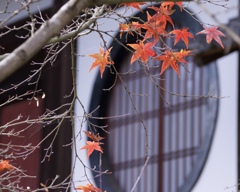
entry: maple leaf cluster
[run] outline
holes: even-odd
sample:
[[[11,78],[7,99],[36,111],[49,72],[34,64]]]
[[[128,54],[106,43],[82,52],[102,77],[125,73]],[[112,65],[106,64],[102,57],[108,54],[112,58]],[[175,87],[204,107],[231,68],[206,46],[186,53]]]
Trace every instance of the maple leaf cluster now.
[[[179,77],[180,75],[178,64],[181,63],[188,63],[183,57],[189,56],[192,51],[187,51],[183,50],[180,52],[174,52],[166,50],[165,52],[160,55],[156,56],[156,52],[152,49],[162,36],[167,36],[166,28],[168,23],[174,28],[174,24],[170,16],[176,11],[172,9],[175,3],[173,2],[165,2],[160,5],[160,7],[148,7],[156,12],[154,15],[150,15],[147,11],[147,22],[140,24],[136,22],[133,24],[138,26],[137,30],[143,29],[147,32],[145,32],[143,40],[141,40],[136,44],[129,44],[127,45],[134,49],[134,53],[133,54],[130,62],[131,64],[138,59],[144,63],[148,67],[147,63],[149,60],[149,58],[153,58],[155,60],[159,60],[163,62],[162,67],[160,73],[161,75],[170,65],[174,69]],[[189,32],[187,27],[183,29],[176,29],[172,30],[169,34],[175,35],[175,39],[174,46],[182,39],[188,49],[189,39],[195,37]],[[133,31],[137,29],[132,27],[132,23],[130,22],[129,27],[120,25],[120,31],[128,30],[126,32],[133,35]],[[180,8],[182,11],[182,2],[175,2]],[[152,42],[148,39],[154,38]]]
[[[187,61],[184,58],[184,57],[189,55],[192,51],[190,50],[187,51],[182,49],[180,52],[165,51],[165,53],[161,55],[154,58],[156,60],[158,60],[163,61],[161,70],[160,75],[170,66],[175,70],[178,75],[179,77],[180,75],[180,74],[178,66],[178,62],[181,63],[186,63],[187,65]]]
[[[172,9],[175,3],[179,6],[182,12],[182,2],[163,2],[158,9],[158,7],[148,7],[156,12],[154,15],[150,15],[147,11],[147,22],[143,24],[140,24],[136,22],[124,25],[124,29],[121,23],[119,27],[121,32],[125,31],[133,36],[133,31],[140,31],[141,28],[146,30],[143,40],[138,42],[138,44],[127,44],[134,49],[134,52],[130,62],[131,64],[138,59],[147,65],[149,58],[153,57],[154,60],[158,60],[162,61],[162,67],[160,72],[160,76],[170,65],[173,68],[180,78],[180,74],[178,64],[183,63],[188,64],[188,62],[183,58],[190,55],[192,51],[181,50],[180,52],[175,52],[166,50],[165,52],[158,56],[154,57],[156,54],[151,48],[158,42],[160,37],[167,34],[166,29],[167,23],[171,24],[174,29],[174,24],[170,16],[175,10]],[[193,34],[189,33],[187,28],[182,29],[175,29],[168,33],[175,36],[174,47],[181,39],[185,44],[187,49],[189,42],[189,38],[194,38]],[[224,47],[219,36],[226,36],[221,32],[215,27],[208,28],[204,27],[206,29],[196,34],[206,34],[206,40],[209,44],[214,38],[224,49]],[[153,42],[147,42],[145,41],[153,37]],[[128,6],[132,6],[132,4],[125,3]],[[134,4],[133,8],[136,8],[136,4]],[[132,25],[137,26],[137,28],[132,26]]]
[[[188,50],[189,38],[194,39],[194,36],[188,30],[188,28],[180,29],[174,29],[174,23],[170,16],[176,11],[173,8],[175,4],[179,7],[181,12],[183,9],[182,2],[163,2],[159,7],[155,7],[151,6],[147,8],[154,10],[155,12],[152,16],[147,11],[147,21],[144,23],[140,23],[135,21],[127,23],[119,23],[120,35],[121,39],[124,32],[134,36],[134,32],[139,34],[144,37],[136,43],[126,44],[133,49],[133,54],[130,62],[131,64],[137,60],[139,60],[145,64],[149,68],[147,63],[151,59],[158,60],[162,61],[162,67],[160,73],[161,75],[170,65],[180,77],[180,73],[178,65],[181,63],[189,64],[184,58],[191,55],[192,51],[183,49],[179,52],[174,52],[169,48],[168,50],[162,51],[160,55],[157,55],[153,49],[162,37],[170,37],[174,36],[174,47],[181,39]],[[100,50],[100,54],[93,54],[89,56],[96,59],[93,63],[91,69],[99,65],[100,67],[101,78],[107,64],[115,64],[110,59],[109,55],[112,47],[106,51]],[[211,43],[213,39],[224,48],[220,36],[226,36],[218,30],[216,26],[208,28],[203,25],[204,29],[195,35],[205,34],[207,43]],[[143,2],[139,3],[121,3],[120,6],[132,7],[141,11],[140,6],[147,4]],[[173,30],[169,32],[166,31],[167,24],[170,24],[173,28]],[[146,31],[142,34],[142,30]]]
[[[95,150],[100,152],[103,153],[103,152],[100,145],[101,143],[99,141],[105,138],[101,137],[100,136],[99,134],[95,134],[91,132],[85,132],[84,130],[84,132],[88,138],[92,139],[94,141],[87,141],[85,146],[84,146],[79,150],[86,149],[87,149],[87,155],[89,159],[90,156],[93,152]]]
[[[87,149],[87,157],[89,158],[90,156],[93,152],[95,150],[100,152],[103,153],[103,152],[100,145],[101,144],[100,141],[104,138],[99,135],[99,133],[95,134],[89,131],[83,131],[87,137],[91,139],[93,141],[86,141],[86,145],[81,148],[80,150],[85,149]],[[98,188],[94,187],[94,185],[92,184],[87,184],[84,186],[79,186],[75,189],[78,190],[82,190],[84,192],[102,192],[102,190]]]

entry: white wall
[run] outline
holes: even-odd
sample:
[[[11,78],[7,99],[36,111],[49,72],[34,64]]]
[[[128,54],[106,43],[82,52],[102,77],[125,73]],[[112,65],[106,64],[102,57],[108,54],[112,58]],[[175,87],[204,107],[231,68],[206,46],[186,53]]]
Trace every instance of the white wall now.
[[[207,161],[202,173],[193,191],[196,192],[205,192],[211,191],[224,192],[229,191],[233,192],[238,190],[236,189],[237,179],[237,89],[237,81],[238,76],[237,72],[238,68],[237,63],[238,55],[237,53],[233,53],[217,61],[219,73],[221,96],[228,96],[228,98],[220,99],[220,105],[216,130],[213,141]],[[231,189],[226,190],[227,186]]]
[[[219,73],[221,96],[229,96],[228,98],[220,99],[220,108],[215,135],[210,152],[209,157],[204,168],[199,180],[193,190],[195,192],[222,192],[220,191],[227,192],[226,187],[230,187],[229,191],[236,191],[236,187],[232,187],[233,186],[237,184],[237,90],[238,64],[237,54],[236,52],[217,61]],[[93,69],[90,73],[89,70],[93,59],[83,55],[99,52],[99,48],[102,42],[97,34],[95,33],[82,37],[78,39],[78,52],[79,56],[77,60],[78,94],[83,105],[87,108],[84,109],[87,111],[91,97],[93,85],[97,73],[99,73],[99,69]],[[82,157],[83,162],[89,166],[85,150],[78,151],[84,145],[86,140],[83,134],[83,138],[81,141],[79,135],[78,138],[79,142],[77,143],[78,155]],[[118,28],[118,24],[112,20],[111,21],[101,20],[101,28],[113,30],[112,34],[116,33]],[[78,162],[76,166],[76,173],[74,176],[74,181],[84,181],[84,177],[85,171],[83,166]],[[232,10],[230,11],[218,16],[225,24],[229,19],[237,16],[237,10]],[[214,22],[210,17],[203,13],[198,14],[198,16],[202,21],[214,24]],[[216,11],[223,10],[221,6],[213,6],[207,5],[208,9]],[[82,116],[83,112],[79,104],[76,104],[76,111],[77,116]],[[81,118],[76,119],[76,132],[80,132],[81,122]],[[192,10],[198,11],[199,7],[191,3],[188,8]],[[232,0],[228,2],[230,7],[237,5],[238,0]],[[87,170],[87,174],[91,177],[91,172]],[[107,42],[110,43],[110,38],[106,37]],[[86,124],[82,127],[86,130]],[[84,182],[78,183],[84,186]],[[85,184],[89,182],[86,180]]]
[[[193,190],[193,192],[233,192],[237,191],[236,186],[238,181],[237,176],[237,120],[238,86],[238,55],[236,52],[217,60],[217,65],[219,73],[220,86],[220,90],[221,96],[225,96],[228,98],[220,99],[220,105],[216,130],[215,134],[208,159],[201,175],[196,185]],[[237,9],[233,9],[227,12],[222,7],[210,6],[208,3],[207,8],[212,11],[213,10],[216,12],[221,12],[224,14],[218,14],[218,18],[222,23],[227,23],[229,19],[236,17],[238,12]],[[203,13],[198,15],[201,20],[209,22],[213,24],[216,23],[207,15]],[[237,8],[238,0],[230,0],[228,6]]]

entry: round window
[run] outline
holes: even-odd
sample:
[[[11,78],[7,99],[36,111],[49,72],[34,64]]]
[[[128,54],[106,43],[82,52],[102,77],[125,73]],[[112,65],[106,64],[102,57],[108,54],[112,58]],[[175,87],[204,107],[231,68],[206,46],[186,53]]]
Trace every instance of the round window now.
[[[172,192],[181,191],[185,192],[190,191],[197,180],[205,163],[208,153],[214,132],[217,115],[218,103],[217,99],[206,97],[210,94],[219,95],[217,72],[216,64],[214,62],[200,67],[194,62],[194,58],[189,57],[187,69],[180,67],[180,79],[172,69],[166,70],[163,75],[159,75],[161,67],[161,63],[157,61],[150,61],[148,70],[143,66],[137,62],[130,65],[131,54],[119,46],[116,52],[114,52],[112,57],[118,70],[119,76],[115,82],[115,74],[110,69],[109,76],[106,75],[102,80],[98,78],[95,85],[90,111],[94,110],[100,105],[99,109],[94,112],[93,116],[106,117],[101,120],[94,119],[92,123],[99,126],[107,126],[106,130],[109,134],[102,130],[105,137],[104,153],[103,157],[101,171],[109,170],[113,174],[102,174],[101,181],[103,185],[103,190],[112,191],[122,191],[127,192],[131,191],[142,169],[144,168],[139,182],[134,191],[142,192],[149,191],[167,191]],[[198,23],[187,15],[181,13],[173,19],[175,23],[182,27],[189,25],[197,31],[200,31],[201,27]],[[99,157],[93,155],[90,160],[92,166],[98,167],[99,163]],[[196,43],[188,46],[198,46]],[[99,177],[95,180],[99,184]],[[109,92],[108,88],[114,85]],[[99,175],[98,170],[94,174]],[[146,165],[146,158],[148,161]]]

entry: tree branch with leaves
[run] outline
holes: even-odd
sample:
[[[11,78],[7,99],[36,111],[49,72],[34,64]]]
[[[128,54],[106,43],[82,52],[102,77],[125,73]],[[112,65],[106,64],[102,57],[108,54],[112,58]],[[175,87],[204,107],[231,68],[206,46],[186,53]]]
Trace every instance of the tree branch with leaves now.
[[[8,97],[7,101],[3,102],[0,107],[6,106],[11,103],[27,98],[39,104],[39,94],[44,100],[45,94],[38,87],[42,72],[47,66],[52,66],[58,56],[66,47],[71,46],[72,89],[68,96],[71,102],[64,103],[54,109],[47,109],[39,118],[32,118],[22,119],[21,115],[7,124],[0,126],[1,136],[18,137],[22,133],[15,130],[8,131],[8,127],[37,124],[46,125],[53,124],[55,125],[46,137],[41,140],[38,144],[17,146],[10,143],[6,145],[2,145],[4,149],[1,153],[4,158],[0,161],[0,174],[4,173],[0,178],[0,189],[5,190],[22,191],[27,190],[18,186],[18,181],[23,177],[29,176],[16,165],[13,166],[7,157],[10,148],[16,151],[21,151],[22,156],[15,155],[12,159],[26,157],[41,146],[49,137],[53,138],[45,152],[43,162],[48,160],[54,152],[53,145],[65,119],[70,122],[74,133],[75,129],[75,120],[81,118],[81,126],[72,138],[70,145],[76,154],[73,164],[79,161],[84,167],[86,173],[87,169],[97,172],[100,179],[103,174],[111,174],[108,170],[97,170],[92,167],[87,167],[76,152],[87,150],[88,159],[94,153],[104,154],[104,138],[98,133],[98,129],[110,134],[107,130],[107,125],[96,125],[91,123],[91,119],[118,118],[127,114],[116,115],[105,117],[93,117],[94,112],[98,110],[98,106],[94,111],[88,113],[81,101],[77,91],[76,62],[75,57],[77,56],[74,44],[76,40],[93,32],[97,32],[102,42],[98,52],[87,55],[93,59],[89,72],[94,68],[100,68],[100,77],[103,78],[108,68],[115,75],[115,79],[111,87],[103,91],[111,91],[118,81],[122,84],[138,120],[144,129],[145,137],[145,154],[146,160],[132,189],[133,192],[149,162],[148,150],[150,146],[148,138],[148,128],[135,104],[132,96],[137,94],[129,89],[125,83],[124,74],[120,73],[110,55],[115,47],[108,47],[103,35],[108,35],[131,54],[129,65],[139,65],[148,79],[158,90],[160,98],[170,106],[164,99],[162,92],[179,97],[219,98],[211,95],[183,95],[172,92],[159,85],[158,81],[165,81],[161,78],[167,69],[175,71],[175,75],[180,79],[180,66],[186,69],[189,62],[188,57],[194,57],[194,51],[190,45],[195,39],[197,35],[206,35],[205,41],[209,44],[215,41],[221,49],[225,49],[222,39],[226,35],[218,29],[219,26],[239,44],[239,38],[236,34],[220,24],[216,26],[207,27],[203,25],[203,30],[193,34],[189,28],[178,28],[171,17],[175,12],[176,6],[180,11],[179,15],[186,10],[184,3],[194,2],[202,6],[202,2],[198,0],[193,1],[187,0],[181,2],[173,0],[163,1],[156,0],[148,3],[142,0],[69,0],[50,18],[46,20],[41,16],[31,15],[31,22],[26,22],[26,26],[22,26],[18,29],[9,27],[8,22],[17,13],[13,11],[9,18],[0,23],[0,27],[8,32],[1,33],[2,37],[15,30],[25,30],[29,32],[23,37],[25,41],[12,52],[0,55],[0,82],[4,83],[14,73],[30,61],[37,68],[24,80],[6,89],[2,88],[0,93],[7,93],[18,88],[25,83],[34,85],[34,90]],[[75,171],[74,164],[69,178],[64,179],[61,183],[57,183],[58,175],[47,184],[40,183],[41,188],[26,191],[48,191],[52,189],[63,189],[67,191],[71,188],[82,191],[103,191],[102,187],[96,187],[85,172],[84,176],[89,183],[85,185],[77,185],[73,179],[73,175]],[[114,38],[110,32],[99,29],[99,19],[108,18],[118,21],[120,37]],[[138,10],[146,15],[146,21],[134,16],[134,14],[124,15],[130,9]],[[40,63],[31,60],[41,49],[47,53]],[[83,117],[75,117],[74,108],[76,102],[80,104],[83,111]],[[88,138],[87,144],[78,149],[76,145],[79,136]],[[7,178],[16,176],[16,182],[8,183],[4,186],[5,181],[3,175]],[[30,5],[35,1],[27,1],[17,11],[24,9],[30,9]],[[89,124],[89,131],[82,131],[84,122]],[[159,69],[157,75],[150,75],[149,70]],[[129,36],[135,38],[135,42],[128,42]],[[116,10],[120,7],[124,10],[120,15]],[[151,61],[158,63],[155,67],[151,65]],[[22,131],[29,130],[28,126]],[[167,38],[171,45],[166,43]],[[204,11],[209,12],[203,6]],[[189,14],[189,18],[194,16]],[[131,75],[131,71],[126,73]],[[36,30],[35,25],[39,26]]]

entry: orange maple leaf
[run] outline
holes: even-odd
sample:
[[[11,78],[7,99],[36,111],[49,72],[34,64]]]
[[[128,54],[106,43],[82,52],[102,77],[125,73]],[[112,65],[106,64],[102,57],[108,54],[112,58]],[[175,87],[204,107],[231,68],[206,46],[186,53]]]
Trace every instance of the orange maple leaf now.
[[[94,150],[101,151],[99,152],[103,153],[102,148],[101,150],[100,143],[99,142],[89,141],[87,141],[87,145],[84,146],[79,150],[83,149],[87,149],[88,151],[87,150],[88,157],[89,159],[89,157],[93,152]]]
[[[120,38],[122,37],[122,33],[124,32],[128,32],[130,34],[134,36],[133,32],[136,31],[140,31],[141,29],[142,24],[140,24],[137,22],[133,22],[129,24],[119,24],[120,32]]]
[[[145,65],[148,60],[149,55],[150,56],[154,56],[157,54],[152,50],[150,49],[153,47],[154,43],[151,42],[144,44],[143,41],[139,41],[139,43],[137,44],[126,44],[136,50],[133,55],[131,59],[131,64],[135,61],[140,58],[143,63],[144,61]]]
[[[98,132],[98,134],[95,134],[89,131],[88,132],[84,131],[83,131],[86,135],[88,137],[93,140],[93,141],[98,142],[103,139],[105,138],[103,137],[101,137]]]
[[[158,41],[159,37],[159,35],[162,35],[167,33],[165,29],[166,27],[166,21],[165,19],[161,20],[161,18],[153,17],[147,12],[147,17],[148,21],[144,24],[143,23],[142,28],[147,30],[144,37],[144,42],[147,39],[154,37],[154,43],[156,43]]]
[[[165,54],[158,56],[153,59],[158,60],[159,60],[163,61],[161,69],[160,75],[170,66],[175,70],[179,77],[180,77],[180,72],[178,66],[178,62],[183,63],[188,63],[184,58],[185,56],[189,56],[192,51],[188,50],[190,51],[180,50],[182,51],[178,52],[165,51]]]
[[[174,2],[176,3],[172,2],[164,2],[164,4],[163,2],[161,6],[166,7],[167,7],[168,10],[172,10],[173,7],[175,3],[179,6],[179,7],[182,12],[182,2]]]
[[[9,164],[9,160],[1,160],[0,163],[0,171],[2,171],[6,169],[9,170],[13,168],[13,166]]]
[[[219,27],[215,26],[208,28],[204,26],[203,25],[204,29],[204,30],[201,31],[196,34],[196,35],[201,34],[206,34],[206,39],[207,43],[211,43],[212,39],[213,39],[218,43],[220,44],[223,49],[224,49],[224,47],[221,40],[219,36],[222,36],[227,37],[220,31],[216,29]]]
[[[169,33],[171,34],[175,34],[176,36],[175,35],[175,40],[174,44],[175,46],[177,42],[178,43],[179,40],[182,39],[186,45],[187,49],[188,48],[188,44],[189,42],[188,38],[194,38],[194,37],[189,31],[188,33],[188,28],[185,28],[181,30],[174,30]]]
[[[155,21],[161,21],[165,23],[166,24],[167,24],[167,20],[173,27],[174,25],[174,24],[170,16],[168,16],[172,14],[176,11],[174,10],[169,10],[168,8],[161,5],[160,6],[159,8],[153,6],[148,8],[155,10],[156,11],[156,15],[155,13],[152,17]]]
[[[100,69],[101,79],[102,77],[104,72],[107,65],[108,64],[113,64],[115,63],[111,60],[109,55],[112,48],[111,46],[111,48],[107,49],[109,50],[103,51],[101,47],[100,50],[100,54],[98,53],[94,54],[90,54],[89,56],[95,59],[96,59],[93,63],[89,71],[91,71],[91,70],[99,65]]]
[[[120,38],[122,38],[122,34],[123,32],[127,32],[132,35],[134,36],[133,32],[130,30],[130,24],[124,24],[120,23],[119,25],[120,33]]]
[[[141,2],[137,2],[135,3],[122,3],[118,6],[123,6],[132,7],[141,11],[142,11],[140,7],[140,5],[143,5],[147,3]]]
[[[102,190],[93,186],[92,184],[87,184],[84,186],[79,186],[75,189],[78,190],[82,190],[84,192],[101,192]]]

